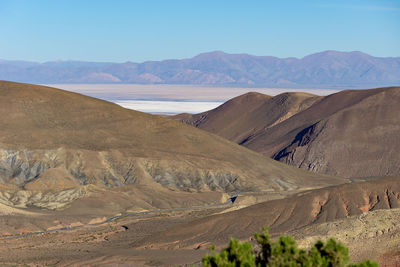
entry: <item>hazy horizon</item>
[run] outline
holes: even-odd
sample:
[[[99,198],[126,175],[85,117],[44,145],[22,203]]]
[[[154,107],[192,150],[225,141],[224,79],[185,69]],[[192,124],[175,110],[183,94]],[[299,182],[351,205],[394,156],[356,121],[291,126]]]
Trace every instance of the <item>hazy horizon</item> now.
[[[335,89],[291,88],[271,88],[261,87],[257,88],[249,87],[219,87],[195,85],[151,84],[41,84],[43,85],[57,88],[90,96],[110,101],[136,100],[147,101],[145,100],[154,101],[168,101],[172,100],[179,101],[217,102],[223,102],[240,95],[250,92],[257,92],[272,96],[287,92],[302,92],[324,96],[346,89]]]
[[[329,50],[348,51],[361,51],[379,57],[393,57],[400,56],[398,45],[400,41],[400,1],[359,0],[348,1],[340,0],[327,2],[318,0],[308,1],[281,1],[277,2],[255,1],[238,2],[226,1],[162,1],[158,0],[144,1],[96,1],[95,5],[89,1],[12,1],[6,0],[0,2],[0,33],[5,42],[0,42],[0,58],[10,60],[21,60],[43,62],[61,60],[73,60],[99,62],[139,62],[189,58],[201,53],[212,51],[224,51],[228,53],[246,53],[254,55],[269,55],[281,58],[294,57],[300,58],[312,53]]]
[[[326,95],[338,92],[340,90],[330,89],[301,89],[279,88],[246,88],[224,87],[216,87],[181,85],[149,85],[127,84],[46,84],[48,86],[66,90],[98,98],[115,103],[125,108],[137,110],[143,112],[154,114],[161,114],[170,115],[182,113],[189,113],[194,114],[210,110],[237,96],[242,95],[248,92],[257,92],[273,96],[286,92],[304,92],[319,95]]]
[[[328,52],[351,53],[357,52],[368,55],[373,57],[388,58],[400,58],[400,56],[378,56],[371,54],[358,50],[347,51],[327,49],[327,50],[316,51],[300,56],[291,56],[281,57],[270,54],[252,54],[245,51],[233,53],[231,53],[221,50],[214,50],[199,52],[187,57],[177,58],[168,57],[157,60],[151,60],[149,59],[141,61],[128,61],[130,60],[122,61],[89,61],[78,59],[61,59],[38,61],[33,61],[21,59],[12,59],[0,58],[0,64],[2,60],[3,61],[13,61],[18,62],[37,63],[41,64],[52,63],[66,63],[70,62],[89,63],[119,64],[128,63],[132,63],[139,64],[151,62],[158,62],[174,60],[180,60],[191,59],[204,54],[217,53],[221,52],[222,53],[230,55],[246,55],[258,57],[272,57],[280,59],[302,59],[308,56],[316,54]]]

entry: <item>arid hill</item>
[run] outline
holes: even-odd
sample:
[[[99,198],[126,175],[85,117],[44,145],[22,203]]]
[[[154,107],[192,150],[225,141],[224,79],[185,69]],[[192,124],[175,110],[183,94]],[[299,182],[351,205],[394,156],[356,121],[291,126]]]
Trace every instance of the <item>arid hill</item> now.
[[[274,236],[283,233],[293,233],[304,245],[311,239],[310,232],[322,237],[331,228],[335,236],[355,230],[362,234],[343,237],[347,241],[354,237],[351,249],[362,253],[355,255],[361,259],[371,251],[370,255],[393,259],[398,252],[393,250],[400,244],[400,230],[395,224],[400,213],[380,213],[379,211],[400,208],[400,176],[348,183],[353,180],[310,172],[278,162],[212,133],[170,119],[129,110],[108,102],[54,88],[2,81],[0,85],[0,241],[1,264],[72,265],[138,264],[159,266],[190,263],[198,260],[204,255],[209,244],[225,245],[230,237],[248,239],[262,227],[269,226]],[[399,88],[359,91],[346,91],[326,97],[320,97],[307,94],[284,94],[274,97],[251,93],[235,99],[202,117],[185,115],[187,121],[197,121],[193,125],[215,128],[221,124],[225,127],[217,133],[251,148],[258,145],[266,155],[276,156],[284,150],[296,156],[307,145],[306,155],[327,159],[323,155],[311,153],[316,145],[324,143],[327,149],[319,153],[347,156],[339,149],[365,150],[364,155],[350,155],[356,158],[364,169],[369,172],[387,160],[386,155],[376,157],[384,149],[396,160],[396,142],[394,138],[399,126],[396,115],[390,117],[389,111],[396,111]],[[391,244],[381,249],[361,250],[363,242],[373,245]],[[228,200],[229,194],[240,193],[233,206]],[[369,170],[362,156],[372,158],[375,154],[375,162],[370,162]],[[309,129],[298,143],[293,142],[304,129]],[[250,126],[254,128],[247,136],[239,133]],[[362,136],[349,136],[365,129]],[[368,176],[358,169],[360,176]],[[375,233],[367,231],[370,225]],[[381,224],[379,215],[386,220]],[[377,141],[386,145],[376,146]]]
[[[212,110],[198,114],[193,115],[189,114],[180,114],[173,117],[173,118],[207,131],[221,136],[239,144],[245,144],[249,138],[258,132],[271,127],[283,121],[302,110],[307,108],[322,97],[305,93],[284,93],[274,97],[255,92],[251,92],[234,98]]]
[[[140,246],[146,247],[151,243],[153,248],[162,248],[166,249],[179,248],[187,248],[206,247],[211,244],[224,245],[228,243],[230,236],[244,240],[251,238],[253,234],[263,227],[269,227],[273,235],[283,234],[295,230],[300,234],[303,227],[334,221],[376,210],[385,209],[400,208],[400,177],[387,177],[372,181],[358,182],[336,186],[299,193],[288,198],[264,202],[241,209],[211,216],[192,221],[167,230],[144,240]],[[240,195],[238,201],[240,202]]]
[[[94,196],[114,213],[129,206],[138,208],[167,207],[193,204],[225,201],[227,192],[242,191],[262,191],[301,190],[347,182],[343,179],[309,173],[266,158],[259,154],[219,137],[172,120],[126,109],[108,102],[65,91],[47,87],[2,81],[0,85],[0,189],[0,202],[7,205],[24,208],[28,207],[61,208],[75,200],[85,197]],[[199,193],[220,192],[212,196]],[[110,198],[113,190],[117,190],[114,199]],[[90,208],[94,205],[90,202],[83,202]],[[118,202],[114,207],[113,201]]]
[[[242,106],[243,113],[236,119],[233,112],[222,105],[216,109],[205,113],[184,118],[180,115],[175,118],[211,132],[221,135],[246,147],[282,162],[312,171],[346,177],[370,177],[400,174],[400,155],[397,151],[400,146],[400,139],[398,135],[400,128],[400,87],[395,87],[364,90],[347,90],[324,97],[303,96],[303,102],[299,95],[288,94],[279,95],[264,101],[252,110],[252,104]],[[231,101],[241,103],[241,99],[247,99],[249,95],[242,95]],[[282,98],[286,95],[286,100],[281,102],[272,100]],[[298,101],[289,101],[290,96]],[[225,128],[229,131],[230,135],[225,132]]]

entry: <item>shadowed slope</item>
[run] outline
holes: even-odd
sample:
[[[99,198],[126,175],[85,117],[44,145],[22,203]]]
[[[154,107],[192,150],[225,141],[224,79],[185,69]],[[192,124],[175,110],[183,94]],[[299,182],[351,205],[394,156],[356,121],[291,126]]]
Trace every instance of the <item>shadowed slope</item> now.
[[[3,203],[22,207],[38,205],[42,207],[51,202],[51,208],[60,207],[88,194],[88,186],[93,185],[102,188],[117,188],[128,184],[151,193],[146,198],[158,191],[172,198],[173,192],[193,192],[216,191],[222,192],[264,190],[289,190],[323,186],[345,182],[343,179],[311,174],[273,161],[219,137],[165,118],[125,109],[111,103],[69,92],[47,87],[7,82],[0,82],[0,171],[0,181],[4,190],[29,190],[19,194],[9,192],[0,194],[0,198]],[[160,203],[148,199],[148,203]],[[69,190],[66,196],[64,190]]]
[[[177,117],[176,118],[200,128],[220,135],[267,156],[286,163],[292,165],[317,172],[346,177],[370,177],[400,174],[400,153],[396,153],[400,145],[400,139],[397,135],[400,131],[400,87],[394,87],[365,90],[347,90],[324,97],[318,97],[298,93],[294,94],[287,93],[265,100],[258,105],[242,105],[240,114],[236,119],[234,111],[224,107],[225,104],[216,109],[187,118]],[[247,98],[247,94],[231,100]]]
[[[309,108],[276,126],[259,133],[245,145],[250,148],[283,162],[313,171],[348,177],[369,177],[400,174],[400,167],[397,163],[400,159],[400,154],[396,152],[400,144],[398,136],[400,129],[400,88],[394,87],[357,91],[343,91],[326,97]]]
[[[193,115],[185,114],[180,114],[173,117],[173,118],[202,129],[219,135],[239,144],[243,144],[258,132],[271,127],[289,118],[298,112],[307,108],[321,97],[305,93],[286,93],[273,97],[254,92],[252,92],[233,98],[215,109],[202,113]]]

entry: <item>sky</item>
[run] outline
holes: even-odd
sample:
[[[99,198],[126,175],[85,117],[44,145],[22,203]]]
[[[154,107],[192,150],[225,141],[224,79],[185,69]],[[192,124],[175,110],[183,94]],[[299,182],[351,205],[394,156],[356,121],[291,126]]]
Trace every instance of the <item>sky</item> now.
[[[252,55],[286,57],[302,57],[312,53],[328,50],[351,51],[361,51],[374,56],[387,57],[400,57],[400,0],[306,0],[274,0],[241,0],[141,0],[108,0],[0,0],[0,59],[36,61],[41,62],[59,60],[74,60],[104,62],[139,62],[154,60],[189,58],[201,53],[219,50],[229,53],[247,53]]]

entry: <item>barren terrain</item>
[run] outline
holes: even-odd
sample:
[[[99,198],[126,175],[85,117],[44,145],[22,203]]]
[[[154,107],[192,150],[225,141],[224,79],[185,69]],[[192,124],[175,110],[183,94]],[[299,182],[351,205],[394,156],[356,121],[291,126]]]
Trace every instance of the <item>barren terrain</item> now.
[[[332,235],[349,245],[352,259],[374,258],[392,267],[398,262],[399,230],[397,224],[400,199],[399,177],[346,178],[314,173],[275,161],[221,137],[174,120],[126,109],[112,103],[49,87],[6,82],[0,82],[0,160],[0,264],[6,266],[99,266],[129,265],[140,266],[167,266],[179,264],[198,264],[212,243],[219,248],[226,245],[230,237],[251,241],[253,233],[265,226],[270,227],[273,237],[288,233],[293,234],[304,248],[317,238],[325,238]],[[230,101],[229,105],[243,114],[246,106],[254,107],[253,112],[268,103],[273,103],[281,109],[265,109],[276,116],[263,118],[267,124],[274,128],[305,112],[326,98],[302,93],[283,94],[272,98],[261,94],[251,93]],[[238,195],[237,200],[232,204],[229,197]],[[362,244],[369,244],[365,250]]]
[[[399,215],[400,199],[399,176],[371,181],[354,183],[301,193],[282,199],[270,200],[240,209],[241,205],[247,206],[248,196],[239,196],[237,203],[216,207],[158,211],[153,213],[139,213],[112,221],[91,226],[85,225],[74,229],[60,230],[32,236],[0,240],[0,257],[3,263],[12,266],[28,263],[34,265],[81,266],[94,265],[109,266],[118,264],[156,266],[195,263],[199,263],[210,245],[225,246],[231,236],[246,240],[251,240],[252,234],[264,226],[269,226],[274,237],[280,234],[289,233],[297,239],[301,247],[307,247],[318,239],[334,237],[349,246],[352,260],[374,259],[387,266],[395,266],[398,262],[398,249],[400,242]],[[15,216],[1,218],[12,225],[16,223]],[[54,215],[41,215],[47,219]]]
[[[237,97],[210,111],[194,115],[182,114],[173,118],[205,130],[217,134],[246,147],[282,162],[316,172],[345,177],[368,177],[394,175],[400,173],[400,168],[397,163],[400,159],[400,154],[396,152],[400,145],[398,136],[400,121],[400,87],[390,87],[366,90],[346,90],[323,97],[297,93],[285,93],[274,97],[253,93]]]
[[[14,83],[0,82],[0,121],[3,126],[0,130],[0,176],[1,188],[0,199],[3,204],[19,207],[42,207],[50,209],[61,208],[81,198],[99,197],[99,204],[108,198],[103,196],[117,197],[114,213],[130,208],[141,209],[175,207],[207,202],[214,203],[223,201],[223,194],[241,191],[263,191],[300,190],[347,182],[345,179],[313,174],[271,160],[227,140],[168,119],[122,108],[112,103],[52,88]],[[203,198],[200,193],[208,192],[215,197]],[[191,200],[185,200],[189,195]]]

